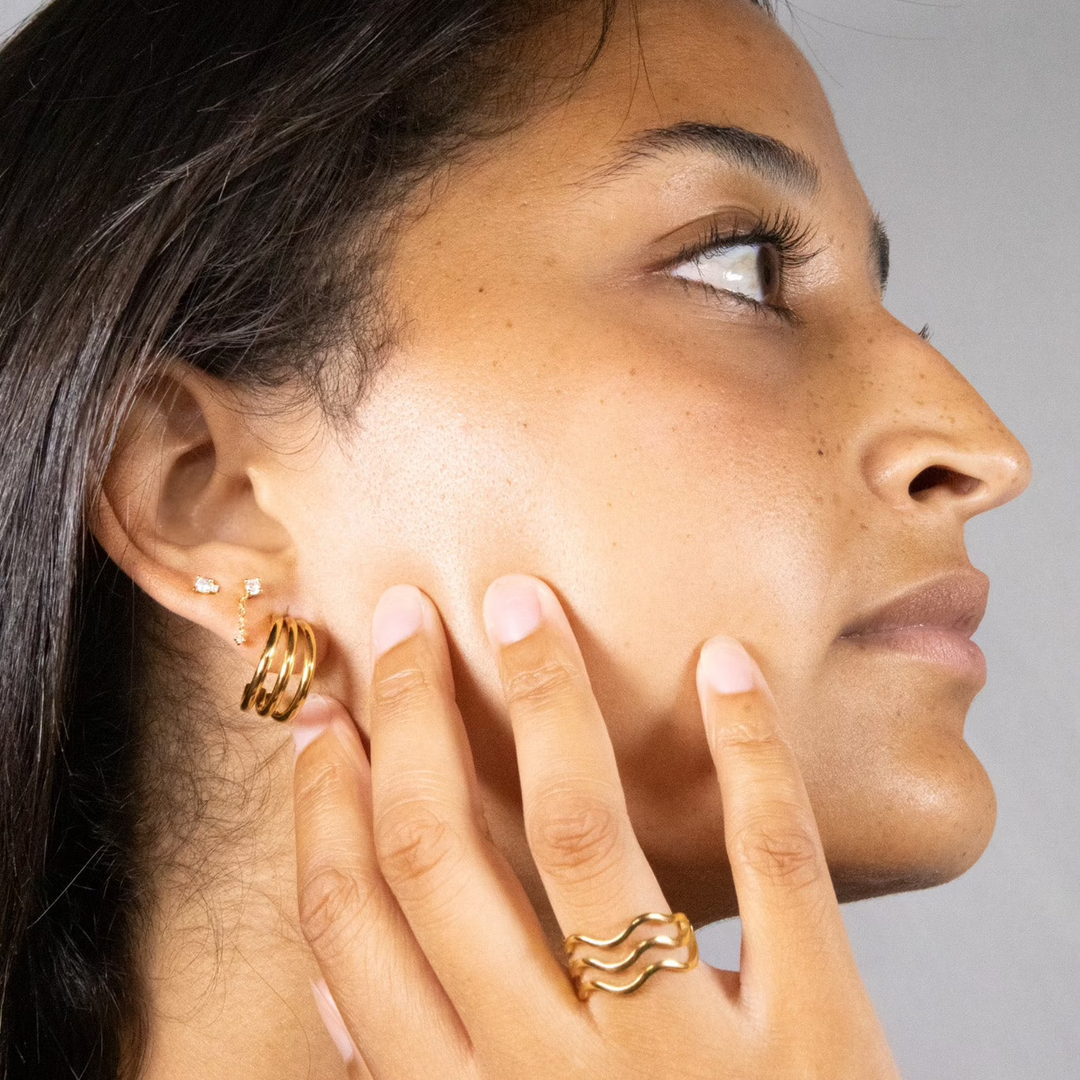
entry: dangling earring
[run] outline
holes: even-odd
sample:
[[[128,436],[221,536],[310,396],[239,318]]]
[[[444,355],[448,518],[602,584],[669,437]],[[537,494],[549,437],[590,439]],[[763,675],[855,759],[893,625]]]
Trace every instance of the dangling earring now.
[[[263,716],[270,715],[275,721],[286,722],[296,715],[306,699],[315,670],[316,660],[316,642],[309,623],[287,616],[277,616],[272,626],[266,645],[250,682],[245,686],[240,707],[246,711],[254,704],[256,712]],[[297,649],[302,637],[304,645],[304,655],[298,684],[289,702],[277,706],[295,672]],[[263,685],[280,650],[282,654],[274,685],[269,690]]]
[[[261,578],[254,578],[244,580],[244,594],[239,598],[238,619],[238,630],[233,639],[238,646],[246,643],[246,601],[262,592]]]

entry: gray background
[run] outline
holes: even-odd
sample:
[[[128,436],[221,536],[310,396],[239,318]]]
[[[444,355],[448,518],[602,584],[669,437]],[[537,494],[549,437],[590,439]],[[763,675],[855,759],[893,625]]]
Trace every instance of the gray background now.
[[[889,307],[915,328],[930,322],[936,346],[960,368],[1027,446],[1035,462],[1035,483],[1020,501],[974,521],[968,530],[972,559],[995,581],[991,609],[978,638],[990,661],[991,681],[969,716],[969,741],[993,777],[1000,802],[997,832],[983,859],[960,880],[935,890],[848,905],[844,912],[863,971],[907,1080],[1076,1080],[1080,1075],[1080,472],[1080,7],[1076,0],[791,0],[787,24],[822,76],[859,176],[886,221],[895,247]],[[701,932],[704,955],[714,963],[737,967],[739,927],[736,920]],[[0,0],[0,35],[37,6],[32,0]]]

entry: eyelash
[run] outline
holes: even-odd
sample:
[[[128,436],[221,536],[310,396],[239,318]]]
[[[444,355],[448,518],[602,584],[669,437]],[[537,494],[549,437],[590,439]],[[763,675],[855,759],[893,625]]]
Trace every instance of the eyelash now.
[[[811,261],[821,251],[811,246],[814,233],[811,227],[803,224],[793,212],[784,209],[770,217],[759,216],[748,224],[740,222],[724,227],[715,221],[711,222],[704,237],[685,246],[667,267],[668,271],[704,255],[741,246],[770,247],[776,252],[780,291],[788,274]],[[676,277],[687,288],[697,285],[713,295],[721,295],[727,300],[733,299],[755,311],[775,314],[792,323],[797,322],[797,316],[792,309],[782,304],[768,304],[738,293],[717,289],[705,282],[693,282]]]

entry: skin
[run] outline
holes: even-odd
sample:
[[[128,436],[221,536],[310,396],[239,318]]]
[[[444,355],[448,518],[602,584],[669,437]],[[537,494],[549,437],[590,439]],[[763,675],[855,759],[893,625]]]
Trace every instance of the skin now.
[[[499,575],[525,571],[550,584],[567,615],[613,746],[631,823],[667,903],[699,924],[737,912],[721,797],[694,680],[700,644],[719,632],[744,642],[774,693],[784,736],[801,769],[837,895],[844,900],[942,883],[967,870],[987,846],[996,815],[992,786],[963,737],[964,716],[983,679],[896,648],[867,647],[841,635],[858,617],[915,586],[967,568],[963,523],[1019,494],[1030,478],[1025,452],[955,368],[883,308],[868,203],[848,161],[819,83],[793,44],[760,12],[737,0],[641,2],[636,25],[622,10],[605,51],[572,97],[449,167],[421,192],[397,239],[387,271],[387,293],[402,334],[349,429],[332,432],[313,409],[245,395],[179,365],[163,390],[139,399],[113,460],[95,531],[108,552],[188,636],[211,702],[234,702],[259,656],[272,613],[287,610],[315,625],[320,640],[319,691],[343,702],[366,736],[370,733],[371,613],[385,588],[403,581],[419,586],[440,610],[486,821],[553,941],[563,937],[525,840],[513,732],[481,613],[484,591]],[[224,740],[216,716],[194,726],[206,763],[260,793],[257,825],[231,838],[222,867],[193,897],[187,870],[207,857],[208,836],[195,830],[162,873],[145,959],[154,1036],[149,1076],[184,1075],[192,1060],[216,1062],[209,1075],[333,1075],[334,1052],[315,1015],[307,979],[318,972],[297,925],[289,752],[279,727],[229,710]],[[813,259],[788,273],[782,294],[797,323],[677,280],[664,269],[710,220],[790,213],[812,232]],[[780,140],[815,163],[817,188],[794,191],[698,149],[653,155],[619,177],[602,176],[628,138],[685,121],[741,128]],[[207,819],[243,824],[253,814],[227,785],[213,786]],[[248,603],[249,643],[232,645],[242,579],[258,574],[266,591]],[[225,955],[208,946],[206,911],[228,911]],[[572,55],[581,31],[553,29],[556,55]],[[190,586],[203,573],[223,583],[218,596],[197,596]]]

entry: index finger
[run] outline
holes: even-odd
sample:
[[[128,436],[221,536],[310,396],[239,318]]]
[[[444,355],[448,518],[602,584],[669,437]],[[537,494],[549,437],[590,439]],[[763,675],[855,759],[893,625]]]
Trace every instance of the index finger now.
[[[709,743],[721,787],[726,846],[739,903],[743,937],[740,992],[771,1001],[779,991],[788,999],[822,993],[822,980],[832,974],[850,975],[855,966],[808,795],[793,752],[781,734],[776,706],[762,673],[741,644],[730,638],[711,638],[702,649],[697,670],[697,684]]]

